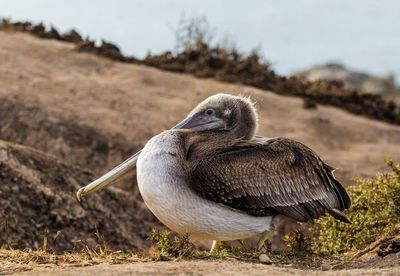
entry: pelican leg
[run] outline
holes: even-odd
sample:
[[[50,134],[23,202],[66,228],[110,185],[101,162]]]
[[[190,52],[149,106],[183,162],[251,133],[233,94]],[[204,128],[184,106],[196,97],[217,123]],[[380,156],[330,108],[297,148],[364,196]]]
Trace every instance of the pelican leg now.
[[[270,239],[270,231],[266,231],[262,233],[259,240],[257,245],[257,249],[260,251],[264,246],[265,242]]]
[[[212,246],[210,250],[210,253],[212,253],[220,250],[223,244],[223,242],[221,241],[214,240]]]

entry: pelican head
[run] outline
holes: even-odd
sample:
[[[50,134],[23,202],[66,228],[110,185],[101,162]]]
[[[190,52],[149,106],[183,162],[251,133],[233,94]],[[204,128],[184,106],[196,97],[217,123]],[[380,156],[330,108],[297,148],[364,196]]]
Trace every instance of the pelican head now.
[[[223,132],[227,134],[232,138],[251,139],[256,133],[258,125],[258,119],[256,110],[253,103],[248,97],[236,96],[221,93],[209,97],[195,107],[184,120],[175,126],[174,129],[187,129],[200,132],[205,131],[210,131]]]
[[[256,110],[252,101],[247,97],[239,96],[235,96],[228,94],[221,93],[209,97],[195,107],[184,120],[171,129],[184,129],[197,132],[211,132],[214,134],[218,133],[223,137],[231,139],[249,139],[253,138],[257,130],[258,124],[258,119]],[[76,195],[79,202],[82,197],[104,188],[115,182],[121,177],[136,166],[136,163],[141,151],[139,151],[127,160],[116,167],[101,177],[86,186],[79,189]]]

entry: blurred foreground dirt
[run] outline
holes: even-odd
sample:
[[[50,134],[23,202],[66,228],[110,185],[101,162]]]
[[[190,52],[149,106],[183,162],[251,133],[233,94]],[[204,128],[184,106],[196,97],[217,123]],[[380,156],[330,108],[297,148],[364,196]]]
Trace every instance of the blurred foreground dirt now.
[[[244,262],[236,260],[213,261],[199,260],[194,261],[160,262],[141,262],[126,264],[103,264],[87,267],[78,267],[50,268],[43,267],[30,270],[14,270],[16,275],[79,275],[83,276],[90,275],[182,275],[275,275],[326,275],[330,276],[339,275],[368,275],[372,276],[383,275],[398,275],[399,268],[388,265],[385,267],[375,266],[369,266],[361,268],[348,266],[344,269],[338,270],[332,269],[328,266],[322,270],[318,269],[311,270],[290,268],[291,267],[282,267],[257,263]]]

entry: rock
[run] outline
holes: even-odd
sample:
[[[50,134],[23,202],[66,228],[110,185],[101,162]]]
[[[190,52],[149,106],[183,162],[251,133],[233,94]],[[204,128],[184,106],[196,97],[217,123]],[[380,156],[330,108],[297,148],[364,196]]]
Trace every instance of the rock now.
[[[273,263],[272,262],[269,256],[265,254],[261,254],[259,257],[259,261],[262,263],[269,264]]]
[[[327,271],[331,269],[330,265],[328,264],[323,263],[321,266],[321,270],[323,271]]]

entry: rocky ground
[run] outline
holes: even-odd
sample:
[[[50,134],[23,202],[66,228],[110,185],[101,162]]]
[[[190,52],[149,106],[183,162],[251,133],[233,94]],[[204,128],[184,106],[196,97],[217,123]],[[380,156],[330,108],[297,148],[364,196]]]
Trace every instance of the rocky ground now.
[[[121,63],[87,53],[78,53],[73,44],[51,40],[43,40],[24,33],[0,31],[0,191],[0,242],[13,248],[30,249],[42,248],[45,236],[48,241],[49,250],[60,252],[79,249],[83,245],[99,244],[96,230],[113,250],[147,250],[149,245],[146,238],[152,227],[161,227],[143,204],[136,188],[134,174],[120,183],[118,187],[108,189],[90,197],[81,206],[74,200],[74,192],[82,185],[99,176],[135,152],[152,136],[180,121],[196,103],[210,95],[219,92],[250,95],[256,101],[260,116],[259,134],[267,136],[285,136],[301,141],[314,149],[330,164],[339,168],[336,175],[345,185],[349,185],[353,176],[370,176],[385,169],[383,159],[400,157],[400,127],[350,114],[337,108],[319,105],[316,109],[305,109],[302,99],[282,96],[269,92],[245,86],[228,84],[207,79],[197,79],[187,75],[170,73],[140,65]],[[56,272],[74,274],[97,273],[110,271],[121,274],[132,272],[151,273],[160,269],[167,273],[191,273],[226,272],[283,273],[300,274],[305,271],[300,271],[236,261],[217,262],[205,261],[168,263],[139,263],[108,266],[104,265],[87,268],[67,268]],[[392,273],[394,268],[376,271],[368,267],[368,271],[351,270],[343,273]],[[40,266],[29,273],[53,273],[55,268],[44,268]],[[18,270],[18,265],[13,264],[11,272]]]

